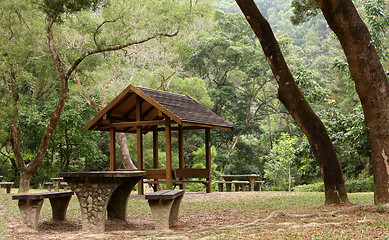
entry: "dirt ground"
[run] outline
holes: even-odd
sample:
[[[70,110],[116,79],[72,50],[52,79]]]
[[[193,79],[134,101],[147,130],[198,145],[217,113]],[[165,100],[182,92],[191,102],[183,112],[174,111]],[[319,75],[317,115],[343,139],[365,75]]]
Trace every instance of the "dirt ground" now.
[[[258,231],[263,231],[262,227],[252,224],[254,219],[263,219],[268,218],[266,230],[273,235],[281,230],[292,229],[297,227],[313,225],[311,220],[303,220],[303,216],[296,219],[280,219],[278,215],[273,218],[278,218],[276,221],[269,218],[275,212],[263,210],[242,215],[236,209],[226,208],[222,211],[188,211],[180,214],[179,221],[179,225],[171,227],[170,233],[159,233],[154,231],[154,224],[151,214],[139,214],[135,216],[128,216],[127,222],[107,221],[106,226],[106,231],[100,234],[88,233],[83,232],[81,228],[81,219],[68,215],[68,221],[64,222],[40,221],[38,231],[24,228],[20,222],[20,219],[13,219],[5,217],[6,221],[6,239],[34,239],[38,240],[55,239],[67,240],[74,239],[86,240],[93,239],[236,239],[235,236],[240,236],[239,229],[235,226],[241,226],[245,229],[252,229],[252,231],[245,232],[243,237],[238,239],[263,239],[260,237],[255,237]],[[234,201],[245,198],[262,198],[276,196],[293,196],[300,193],[252,192],[229,193],[223,192],[215,192],[210,194],[198,193],[186,193],[183,200],[185,202],[198,202],[211,201],[215,202],[226,201]],[[350,216],[346,214],[340,214],[341,218],[334,220],[330,219],[332,225],[328,227],[337,228],[349,221],[365,221],[359,217]],[[339,207],[334,206],[330,207],[321,207],[316,211],[323,212],[321,211],[329,212],[337,210]],[[319,216],[313,220],[314,224],[326,224],[327,220],[323,216]],[[200,232],[209,232],[220,231],[220,235],[211,234],[211,237],[203,236]],[[239,230],[234,230],[234,237],[229,236],[229,231],[224,231],[230,226]],[[144,196],[139,196],[136,194],[131,194],[131,198],[136,199],[144,199]],[[297,212],[302,209],[293,209],[292,212]],[[365,238],[368,239],[381,239],[379,238]],[[349,239],[361,239],[357,237]],[[322,225],[325,229],[327,225]],[[279,211],[277,214],[282,215]]]

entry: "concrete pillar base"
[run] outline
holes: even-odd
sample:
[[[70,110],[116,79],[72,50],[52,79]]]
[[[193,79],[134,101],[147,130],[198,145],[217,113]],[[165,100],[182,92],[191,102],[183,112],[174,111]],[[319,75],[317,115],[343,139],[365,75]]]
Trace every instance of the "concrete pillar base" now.
[[[38,225],[40,211],[44,200],[42,199],[40,200],[19,200],[19,201],[18,205],[20,210],[22,221],[26,226],[33,229],[37,229]]]

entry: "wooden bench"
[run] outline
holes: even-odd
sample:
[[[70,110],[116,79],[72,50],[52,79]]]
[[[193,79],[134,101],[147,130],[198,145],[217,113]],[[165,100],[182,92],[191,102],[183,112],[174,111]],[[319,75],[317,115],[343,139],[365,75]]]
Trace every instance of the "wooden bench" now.
[[[231,181],[216,181],[217,185],[218,183],[218,188],[219,192],[223,192],[223,186],[225,183],[226,187],[226,192],[231,192],[231,187],[233,182]]]
[[[11,193],[11,189],[13,184],[15,183],[13,182],[0,182],[0,185],[4,185],[6,189],[6,193]]]
[[[255,181],[255,190],[257,191],[261,191],[262,183],[263,185],[264,181]]]
[[[235,186],[235,191],[246,191],[246,185],[250,184],[249,183],[249,181],[232,181],[232,182]]]
[[[160,230],[164,231],[169,229],[169,224],[175,225],[178,221],[179,207],[185,192],[185,190],[163,190],[155,192],[144,195],[148,202],[151,209],[155,224],[155,230]]]
[[[205,169],[173,169],[172,174],[172,185],[176,186],[180,185],[183,189],[185,183],[201,183],[205,185],[207,193],[211,192],[210,178],[210,174],[209,170]],[[156,192],[158,189],[158,184],[166,184],[166,174],[165,169],[146,169],[146,174],[145,179],[151,179],[142,181],[149,184],[151,188],[153,188]],[[193,178],[190,180],[187,178]],[[198,179],[192,179],[196,177]],[[206,180],[200,180],[205,179]]]
[[[52,216],[54,220],[65,220],[67,208],[70,200],[74,192],[72,191],[63,191],[61,192],[50,192],[36,193],[16,195],[12,196],[12,200],[19,200],[18,205],[20,210],[21,218],[24,224],[28,227],[33,229],[37,229],[38,225],[40,211],[45,198],[49,198],[51,203],[52,211]]]

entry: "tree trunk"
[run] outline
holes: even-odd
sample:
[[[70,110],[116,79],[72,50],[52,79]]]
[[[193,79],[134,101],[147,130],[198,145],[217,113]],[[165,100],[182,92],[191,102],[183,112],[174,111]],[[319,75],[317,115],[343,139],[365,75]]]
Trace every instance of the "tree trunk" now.
[[[116,136],[119,148],[119,150],[122,160],[123,165],[125,169],[135,170],[137,168],[133,163],[132,159],[131,159],[128,147],[127,139],[125,133],[120,132],[116,132]]]
[[[59,57],[54,46],[53,39],[53,23],[51,19],[48,18],[46,27],[48,40],[48,46],[50,51],[57,70],[59,74],[59,78],[61,83],[61,88],[57,105],[51,117],[43,135],[38,151],[34,159],[30,163],[26,165],[20,151],[18,137],[18,130],[16,122],[11,123],[10,128],[10,140],[15,156],[15,158],[19,166],[20,170],[20,178],[19,193],[25,192],[29,191],[30,180],[34,172],[35,173],[42,162],[47,151],[48,146],[52,136],[58,124],[62,111],[64,107],[67,96],[68,82]],[[15,103],[17,100],[14,96]]]
[[[317,0],[324,15],[330,27],[338,37],[347,58],[351,74],[354,80],[357,92],[361,101],[364,112],[366,126],[372,151],[372,158],[374,178],[374,196],[375,204],[385,203],[389,203],[389,159],[388,161],[389,149],[389,84],[383,68],[374,46],[372,42],[370,34],[365,24],[361,19],[351,0]]]
[[[288,191],[291,192],[292,184],[291,168],[290,164],[289,163],[288,170],[288,180],[289,182]]]
[[[274,148],[273,147],[272,136],[272,127],[271,122],[270,115],[267,116],[268,125],[269,137],[270,149]]]
[[[20,171],[20,177],[18,193],[20,194],[23,193],[28,193],[29,191],[30,186],[30,182],[32,175],[33,175],[31,171],[30,171],[26,168],[21,168]]]
[[[278,93],[278,97],[307,137],[316,160],[321,170],[325,188],[325,204],[337,204],[349,202],[346,189],[344,184],[343,175],[336,153],[324,125],[312,109],[301,92],[293,78],[284,59],[277,41],[267,20],[264,18],[253,0],[235,0],[238,4],[255,33],[258,37],[266,57],[279,86]]]
[[[241,129],[235,137],[235,138],[232,145],[231,146],[226,155],[227,160],[228,159],[230,155],[236,146],[237,142],[238,142],[241,135],[243,131],[243,129]]]

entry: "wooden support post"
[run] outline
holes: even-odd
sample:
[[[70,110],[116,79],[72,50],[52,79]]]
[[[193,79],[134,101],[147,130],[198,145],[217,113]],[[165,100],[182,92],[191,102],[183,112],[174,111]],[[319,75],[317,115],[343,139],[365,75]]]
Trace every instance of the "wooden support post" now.
[[[137,166],[138,170],[143,170],[143,143],[142,126],[138,126],[136,129],[137,141]],[[136,121],[141,121],[142,119],[142,99],[138,96],[137,95],[136,102]],[[138,195],[143,195],[144,193],[143,182],[143,178],[138,184]]]
[[[207,190],[206,188],[207,193],[210,193],[211,191],[211,151],[210,134],[210,128],[206,128],[205,131],[205,144],[206,162],[206,168],[209,172],[208,180],[209,182],[207,185]]]
[[[185,168],[184,153],[184,140],[183,127],[184,126],[180,125],[178,127],[178,139],[179,157],[179,169],[183,169]],[[184,183],[180,184],[180,189],[185,189],[185,183],[183,182]],[[184,178],[180,179],[183,180],[184,180]]]
[[[153,131],[153,168],[156,169],[159,167],[158,154],[158,126],[154,126]]]
[[[116,141],[115,134],[115,130],[116,129],[112,128],[110,130],[110,171],[115,171],[116,169],[116,146],[115,148]]]
[[[154,126],[153,129],[153,167],[154,169],[158,169],[159,168],[159,164],[158,153],[159,155],[158,146],[158,126]],[[154,187],[154,191],[160,190],[159,189],[159,184],[154,184],[153,189]],[[157,181],[159,179],[153,179]]]
[[[171,190],[173,188],[172,179],[172,161],[171,142],[171,124],[169,123],[165,125],[165,133],[166,151],[166,188]]]

